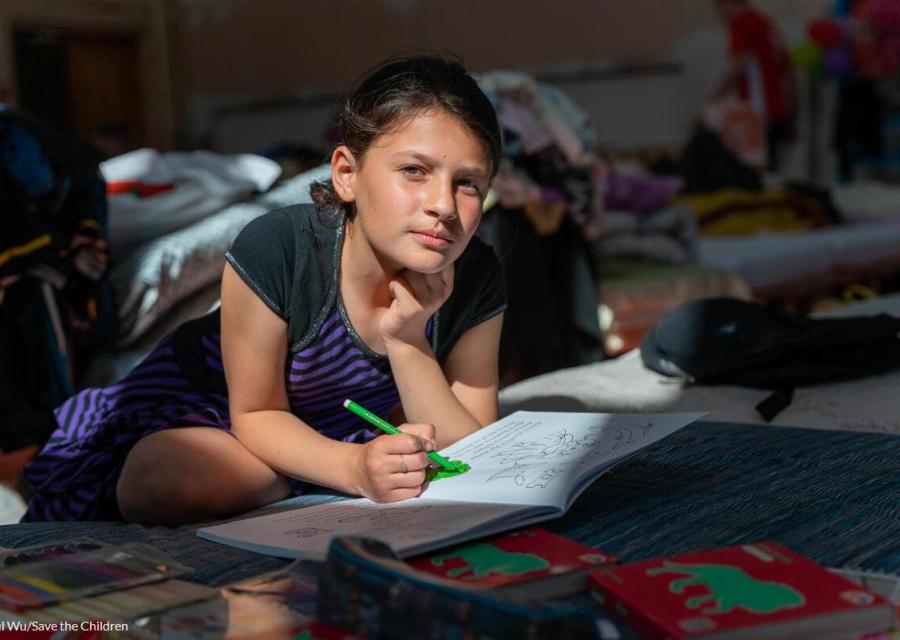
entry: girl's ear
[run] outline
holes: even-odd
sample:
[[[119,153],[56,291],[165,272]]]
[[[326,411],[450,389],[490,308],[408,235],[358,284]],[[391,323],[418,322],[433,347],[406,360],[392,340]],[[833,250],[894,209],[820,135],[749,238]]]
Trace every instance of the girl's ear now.
[[[357,162],[349,148],[344,145],[339,145],[334,151],[331,158],[332,180],[334,190],[344,203],[350,203],[355,201],[355,197],[353,189],[357,170]]]

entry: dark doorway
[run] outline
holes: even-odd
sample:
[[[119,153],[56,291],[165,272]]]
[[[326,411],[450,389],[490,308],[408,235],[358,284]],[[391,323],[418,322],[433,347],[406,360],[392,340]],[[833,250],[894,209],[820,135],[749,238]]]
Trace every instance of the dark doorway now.
[[[36,29],[17,29],[14,34],[14,41],[19,100],[22,109],[86,142],[102,146],[107,145],[116,151],[105,155],[114,155],[145,144],[145,123],[143,109],[137,34],[109,34],[40,28]]]
[[[17,30],[14,34],[14,44],[19,103],[24,110],[58,128],[70,131],[68,108],[68,83],[66,69],[66,59],[65,42],[58,32],[47,30],[23,31]]]

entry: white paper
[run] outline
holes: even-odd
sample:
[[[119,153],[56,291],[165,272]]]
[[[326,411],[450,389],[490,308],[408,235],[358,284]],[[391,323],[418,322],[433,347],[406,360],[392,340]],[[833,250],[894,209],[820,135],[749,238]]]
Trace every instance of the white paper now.
[[[611,414],[564,412],[559,413],[518,411],[446,448],[441,453],[446,457],[469,464],[472,469],[464,474],[430,483],[423,493],[423,497],[434,499],[549,506],[564,510],[580,479],[592,471],[611,464],[699,419],[703,413],[667,414]]]
[[[465,538],[464,534],[514,515],[523,507],[510,505],[453,503],[418,498],[395,503],[379,504],[366,499],[361,499],[316,505],[200,529],[197,533],[200,537],[261,553],[281,556],[324,560],[333,537],[350,535],[371,537],[383,541],[399,554],[404,556],[434,548],[434,543],[446,539]]]
[[[361,499],[305,507],[199,529],[199,537],[261,553],[286,557],[325,559],[332,537],[356,535],[376,538],[388,544],[402,557],[562,515],[577,495],[601,473],[629,455],[702,417],[702,413],[666,414],[614,414],[530,412],[520,411],[488,426],[442,451],[443,456],[470,464],[471,470],[461,475],[431,482],[420,497],[396,503],[380,504]]]

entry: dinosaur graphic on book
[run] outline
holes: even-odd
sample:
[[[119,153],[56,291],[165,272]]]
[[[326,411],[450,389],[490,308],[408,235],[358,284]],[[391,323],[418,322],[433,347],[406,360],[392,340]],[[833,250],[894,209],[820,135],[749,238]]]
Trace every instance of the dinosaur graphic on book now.
[[[530,572],[549,568],[550,564],[547,560],[536,555],[528,553],[506,551],[491,544],[480,543],[465,546],[454,551],[432,557],[430,562],[435,566],[442,566],[447,560],[460,559],[466,564],[452,569],[446,573],[450,577],[470,577],[476,579],[482,578],[492,574],[509,575],[520,575]]]
[[[683,574],[688,577],[673,580],[668,587],[671,593],[681,594],[687,586],[700,585],[708,589],[710,593],[690,597],[685,602],[686,608],[693,609],[714,601],[716,606],[704,608],[702,612],[709,615],[728,613],[737,608],[741,608],[751,613],[760,614],[770,614],[776,611],[804,606],[805,602],[803,594],[782,583],[757,580],[738,567],[720,564],[692,564],[665,562],[664,566],[647,569],[647,575],[652,577],[664,574]]]

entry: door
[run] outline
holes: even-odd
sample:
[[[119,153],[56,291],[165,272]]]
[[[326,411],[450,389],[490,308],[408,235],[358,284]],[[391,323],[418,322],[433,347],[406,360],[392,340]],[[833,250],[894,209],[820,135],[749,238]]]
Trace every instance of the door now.
[[[146,133],[145,116],[142,111],[142,85],[139,73],[138,43],[136,34],[119,34],[87,33],[57,29],[16,30],[14,41],[21,108],[41,118],[78,138],[99,148],[104,156],[116,155],[145,144]]]

